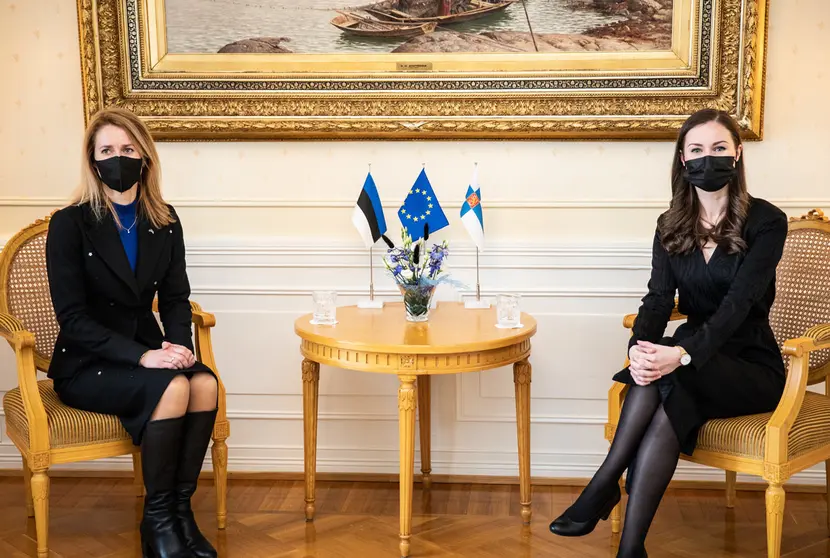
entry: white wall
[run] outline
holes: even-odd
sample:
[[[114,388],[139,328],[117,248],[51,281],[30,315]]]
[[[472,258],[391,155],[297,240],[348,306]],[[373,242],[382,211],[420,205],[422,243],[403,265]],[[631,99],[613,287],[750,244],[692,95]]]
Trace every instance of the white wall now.
[[[479,162],[488,236],[494,248],[482,259],[484,290],[523,292],[523,307],[539,319],[539,332],[534,341],[532,401],[532,473],[541,477],[585,477],[591,474],[606,452],[603,429],[610,376],[621,366],[626,336],[620,325],[622,314],[636,310],[647,279],[654,220],[667,203],[670,142],[492,142],[160,143],[167,198],[180,209],[189,248],[188,260],[195,299],[217,315],[214,352],[228,389],[232,428],[230,466],[234,471],[302,471],[302,445],[300,357],[291,325],[295,317],[310,310],[310,291],[323,286],[339,290],[341,304],[355,303],[366,284],[365,258],[348,218],[370,161],[390,222],[396,231],[395,211],[423,163],[450,218],[455,216],[475,160]],[[77,181],[83,128],[76,15],[72,2],[0,0],[0,151],[0,241],[63,202]],[[773,200],[793,216],[817,205],[830,209],[826,167],[830,121],[827,92],[830,69],[830,5],[824,0],[799,0],[771,6],[765,141],[745,146],[752,194]],[[517,470],[512,380],[507,370],[433,379],[433,456],[435,473],[513,475]],[[319,471],[395,472],[397,468],[396,379],[324,368],[321,374]],[[474,284],[473,252],[456,218],[444,236],[452,240],[452,267],[458,278]],[[11,351],[0,347],[0,392],[16,385]],[[682,464],[677,477],[722,479],[721,473]],[[19,458],[2,433],[0,467],[19,467]],[[84,468],[126,466],[125,460],[83,464]],[[389,294],[391,284],[378,270],[375,283]],[[818,481],[824,474],[816,470],[801,476],[802,481]],[[453,300],[455,293],[443,291],[440,297]]]

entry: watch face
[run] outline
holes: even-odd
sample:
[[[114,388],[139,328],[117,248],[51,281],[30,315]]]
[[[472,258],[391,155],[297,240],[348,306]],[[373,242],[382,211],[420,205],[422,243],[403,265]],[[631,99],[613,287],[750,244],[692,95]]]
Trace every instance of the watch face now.
[[[685,366],[686,365],[687,365],[691,362],[691,358],[690,355],[686,354],[685,354],[681,356],[681,364]]]

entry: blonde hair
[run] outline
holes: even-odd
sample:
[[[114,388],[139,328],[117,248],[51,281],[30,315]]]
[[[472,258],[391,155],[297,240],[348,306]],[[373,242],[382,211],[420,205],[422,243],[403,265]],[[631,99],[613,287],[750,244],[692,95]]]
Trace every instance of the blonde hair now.
[[[122,129],[129,137],[142,159],[143,163],[137,196],[137,214],[148,219],[156,229],[174,223],[170,209],[161,195],[161,175],[159,159],[154,142],[146,125],[132,112],[119,108],[109,108],[96,112],[89,124],[85,133],[80,187],[74,196],[73,203],[77,204],[88,203],[97,219],[101,220],[108,211],[120,227],[119,219],[109,198],[104,191],[105,186],[96,170],[94,155],[96,137],[99,130],[105,126],[112,125]]]

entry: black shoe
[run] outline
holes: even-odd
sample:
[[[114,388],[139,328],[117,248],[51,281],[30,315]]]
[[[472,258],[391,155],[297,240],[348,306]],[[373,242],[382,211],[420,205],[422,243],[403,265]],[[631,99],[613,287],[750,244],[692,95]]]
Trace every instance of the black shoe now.
[[[186,414],[178,469],[176,489],[176,518],[183,537],[184,542],[194,557],[199,558],[217,558],[217,552],[207,539],[203,535],[197,526],[191,506],[191,497],[195,493],[198,478],[212,433],[217,410]]]
[[[556,535],[565,536],[583,536],[592,532],[600,520],[607,520],[611,512],[620,500],[621,496],[619,486],[615,484],[615,489],[612,496],[598,512],[596,516],[585,521],[579,522],[571,520],[568,516],[568,510],[550,524],[550,531]]]
[[[143,558],[191,558],[191,554],[184,543],[173,513],[175,483],[184,417],[147,422],[141,446],[142,466],[146,493],[140,530]]]

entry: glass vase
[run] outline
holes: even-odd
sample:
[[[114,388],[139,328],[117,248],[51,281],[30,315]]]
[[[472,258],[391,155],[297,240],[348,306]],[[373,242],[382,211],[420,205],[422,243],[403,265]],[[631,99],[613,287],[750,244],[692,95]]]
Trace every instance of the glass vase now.
[[[403,296],[406,313],[406,319],[411,322],[426,322],[429,317],[430,308],[435,289],[434,285],[428,286],[399,286]]]

